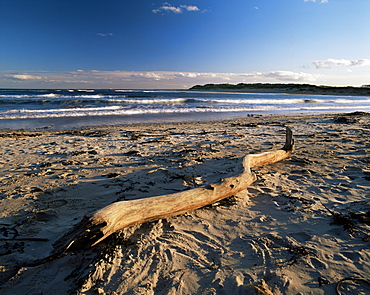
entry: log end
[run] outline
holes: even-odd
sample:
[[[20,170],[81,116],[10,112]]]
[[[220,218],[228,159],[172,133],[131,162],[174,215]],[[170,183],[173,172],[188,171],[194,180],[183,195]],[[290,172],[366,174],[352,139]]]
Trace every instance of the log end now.
[[[89,217],[86,216],[67,233],[62,237],[53,243],[54,253],[62,253],[68,251],[78,250],[88,248],[94,245],[104,237],[104,234],[102,230],[107,224],[106,222],[97,223]]]
[[[292,130],[288,127],[286,127],[286,141],[284,146],[283,149],[284,150],[288,152],[293,152],[294,148],[294,141],[293,134]]]

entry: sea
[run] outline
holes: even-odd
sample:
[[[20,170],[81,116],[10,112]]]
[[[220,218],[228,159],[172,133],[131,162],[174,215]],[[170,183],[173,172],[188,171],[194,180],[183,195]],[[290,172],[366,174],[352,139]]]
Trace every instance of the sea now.
[[[208,121],[239,118],[257,115],[277,115],[341,113],[370,110],[370,96],[305,95],[226,92],[205,92],[174,90],[132,89],[15,89],[0,89],[0,129],[51,129],[58,130],[73,129],[91,126],[173,122]]]

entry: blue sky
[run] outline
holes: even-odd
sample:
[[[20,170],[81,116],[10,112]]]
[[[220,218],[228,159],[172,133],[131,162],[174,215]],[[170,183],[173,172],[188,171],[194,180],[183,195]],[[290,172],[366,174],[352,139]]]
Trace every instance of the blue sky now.
[[[252,83],[256,82],[277,83],[306,83],[322,85],[350,85],[359,86],[370,83],[370,0],[175,0],[166,2],[153,0],[0,0],[0,87],[23,88],[185,88],[204,83]]]

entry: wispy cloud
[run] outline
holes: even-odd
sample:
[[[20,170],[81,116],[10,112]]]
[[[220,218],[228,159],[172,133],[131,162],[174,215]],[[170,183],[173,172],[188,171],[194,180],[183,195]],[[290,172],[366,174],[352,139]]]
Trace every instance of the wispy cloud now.
[[[174,13],[176,14],[180,14],[186,11],[193,12],[200,11],[200,10],[197,6],[189,5],[184,5],[174,6],[168,3],[165,3],[160,7],[152,10],[153,13],[168,12]]]
[[[34,87],[38,88],[42,87],[47,88],[52,87],[56,88],[83,87],[102,88],[187,88],[197,84],[216,83],[267,82],[276,82],[280,81],[291,82],[313,82],[321,80],[321,75],[317,75],[301,72],[279,71],[244,73],[224,73],[202,72],[155,71],[106,71],[90,70],[88,71],[80,70],[68,72],[43,72],[42,75],[33,75],[22,73],[6,74],[0,75],[0,81],[5,85],[5,80],[11,83],[23,83],[25,87]]]
[[[145,72],[123,71],[78,71],[73,73],[74,77],[84,78],[85,81],[88,77],[92,80],[104,80],[108,82],[115,83],[122,81],[139,83],[144,82],[146,83],[151,82],[168,83],[171,81],[174,83],[222,83],[226,82],[235,83],[243,81],[247,79],[251,80],[256,79],[261,82],[266,81],[314,82],[320,80],[321,75],[302,72],[282,71],[259,72],[247,73],[224,73],[202,72],[192,72],[158,71]]]
[[[252,78],[268,78],[280,81],[285,81],[314,82],[319,80],[321,76],[316,74],[312,74],[303,72],[283,71],[271,71],[269,72],[264,72],[266,73],[259,72],[244,74],[245,77]]]
[[[97,33],[97,35],[104,37],[113,36],[113,33]]]
[[[161,80],[168,80],[191,79],[215,79],[228,81],[232,75],[236,75],[237,74],[223,73],[211,73],[203,72],[205,73],[197,72],[155,72],[157,71],[151,72],[126,72],[122,71],[115,74],[125,75],[129,78],[136,79],[136,80],[140,79],[160,81]]]
[[[335,85],[359,85],[368,84],[368,72],[364,66],[350,73],[341,71],[325,71],[324,74],[306,71],[288,71],[282,70],[259,72],[260,71],[252,72],[236,73],[230,72],[193,72],[171,71],[123,71],[79,70],[64,72],[34,72],[30,73],[20,72],[0,72],[0,87],[5,88],[19,87],[26,88],[90,88],[143,89],[173,89],[188,88],[197,84],[220,83],[228,83],[233,84],[242,83],[305,83]],[[347,71],[361,66],[370,65],[370,59],[364,59],[357,61],[337,60],[321,61],[327,63],[321,64],[317,66],[344,66]]]
[[[341,59],[329,59],[322,61],[318,61],[318,60],[313,62],[317,69],[329,69],[333,66],[355,67],[366,66],[370,65],[370,59],[351,60]]]
[[[128,76],[131,78],[146,79],[153,80],[157,81],[165,79],[170,79],[164,75],[160,73],[152,72],[145,72],[143,73],[135,73]]]
[[[304,2],[316,2],[325,3],[329,3],[329,0],[318,0],[320,1],[314,0],[304,0]]]
[[[267,73],[265,76],[269,78],[276,78],[277,80],[286,81],[312,82],[317,81],[320,77],[320,75],[307,73],[303,72],[282,71],[281,71],[274,71]]]
[[[2,75],[5,79],[16,80],[20,81],[31,80],[40,80],[44,77],[29,74],[23,73],[19,73],[21,74],[6,74]]]

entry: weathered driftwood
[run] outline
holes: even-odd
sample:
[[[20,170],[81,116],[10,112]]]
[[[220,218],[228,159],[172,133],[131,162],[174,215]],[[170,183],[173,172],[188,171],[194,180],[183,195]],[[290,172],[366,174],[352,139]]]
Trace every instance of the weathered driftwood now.
[[[286,128],[286,143],[282,149],[258,154],[250,154],[245,156],[243,160],[243,172],[239,175],[224,179],[219,182],[177,193],[128,201],[122,201],[114,203],[98,211],[89,218],[85,218],[70,232],[54,244],[54,248],[57,253],[63,252],[69,249],[78,249],[95,245],[103,240],[113,233],[117,231],[138,223],[142,223],[176,215],[211,204],[225,198],[236,194],[245,189],[257,179],[255,175],[249,168],[274,163],[280,161],[288,157],[293,150],[294,144],[292,132],[289,128]]]

